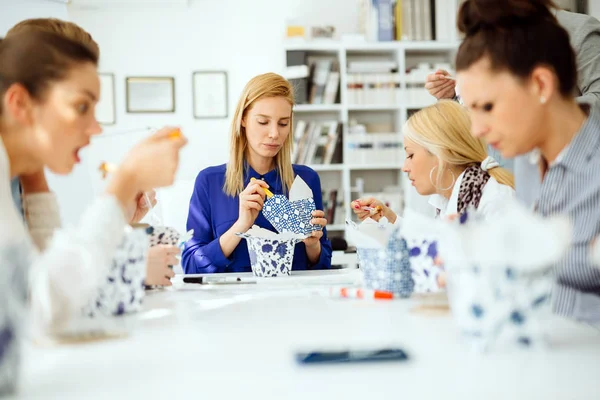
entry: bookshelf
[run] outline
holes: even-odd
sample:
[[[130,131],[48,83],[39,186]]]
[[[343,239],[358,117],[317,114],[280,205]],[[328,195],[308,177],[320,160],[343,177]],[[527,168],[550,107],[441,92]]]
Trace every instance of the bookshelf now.
[[[430,65],[432,70],[438,67],[453,70],[453,61],[460,42],[455,41],[449,42],[428,41],[424,42],[405,41],[346,43],[338,41],[310,42],[290,43],[285,45],[286,60],[290,52],[297,54],[304,53],[307,59],[315,60],[322,56],[336,61],[339,69],[339,86],[335,104],[299,104],[295,106],[295,125],[299,120],[310,121],[323,121],[338,120],[342,126],[342,162],[338,164],[306,164],[319,173],[324,190],[338,189],[338,198],[335,220],[330,222],[328,230],[332,236],[344,234],[346,219],[353,219],[353,214],[349,206],[350,202],[361,195],[382,193],[385,188],[396,187],[400,196],[399,212],[410,203],[410,191],[415,190],[408,185],[402,171],[404,158],[402,140],[402,128],[408,116],[419,109],[436,101],[424,89],[424,76],[431,71],[422,69],[424,63]],[[349,102],[353,76],[348,67],[353,63],[369,62],[373,60],[386,63],[391,62],[397,66],[393,98],[381,101]],[[362,160],[354,156],[348,145],[369,137],[375,132],[364,133],[359,136],[352,132],[351,120],[370,127],[382,124],[391,129],[384,129],[389,138],[397,138],[399,145],[395,150],[396,154],[391,160],[378,156],[382,151],[372,150],[372,156]]]

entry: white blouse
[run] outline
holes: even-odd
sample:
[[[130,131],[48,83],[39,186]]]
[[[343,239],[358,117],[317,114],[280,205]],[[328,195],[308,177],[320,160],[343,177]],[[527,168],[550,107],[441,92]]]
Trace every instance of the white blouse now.
[[[115,197],[105,196],[95,201],[83,215],[78,225],[65,229],[60,229],[60,220],[57,201],[54,194],[48,193],[25,195],[23,202],[29,229],[25,225],[11,195],[9,158],[0,136],[0,256],[11,257],[7,252],[18,248],[19,260],[26,260],[28,271],[32,319],[36,329],[52,332],[57,331],[73,317],[81,314],[81,310],[95,294],[96,289],[106,279],[114,252],[123,237],[126,222],[123,212]]]
[[[485,218],[495,214],[506,201],[512,199],[515,195],[514,189],[509,186],[498,183],[491,175],[490,178],[482,190],[482,196],[477,211],[480,214]],[[449,199],[437,194],[430,196],[429,203],[437,209],[441,209],[440,217],[446,217],[454,215],[458,213],[458,199],[460,187],[465,172],[463,171],[456,180],[453,190]]]

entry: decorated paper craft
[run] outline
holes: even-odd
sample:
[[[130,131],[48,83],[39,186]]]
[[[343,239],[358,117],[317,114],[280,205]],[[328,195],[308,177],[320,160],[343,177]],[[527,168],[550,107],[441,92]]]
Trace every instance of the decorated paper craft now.
[[[453,315],[460,330],[473,346],[481,350],[505,346],[529,347],[546,345],[543,319],[550,313],[551,295],[554,282],[553,267],[569,248],[571,237],[571,225],[566,217],[541,218],[515,202],[505,204],[498,214],[489,216],[485,220],[478,218],[468,218],[464,224],[454,223],[444,223],[440,225],[439,251],[447,271],[448,295]]]
[[[2,305],[0,309],[0,395],[5,395],[11,393],[16,389],[20,370],[21,350],[21,343],[20,338],[24,335],[23,331],[27,307],[28,288],[27,273],[33,261],[29,248],[29,244],[24,241],[11,244],[8,238],[0,248],[0,300]]]
[[[366,288],[381,291],[389,292],[399,297],[408,297],[413,293],[414,283],[411,274],[408,249],[405,240],[399,235],[398,228],[392,224],[384,217],[377,222],[369,218],[359,225],[347,220],[349,228],[347,232],[348,240],[356,244],[359,264],[363,275],[363,283]]]
[[[310,222],[312,218],[312,212],[316,209],[312,191],[300,176],[296,176],[289,194],[289,199],[282,195],[274,195],[265,202],[262,212],[265,217],[279,233],[289,232],[309,236],[313,231],[322,229],[320,225],[312,225]]]
[[[303,235],[296,234],[289,232],[278,234],[255,225],[245,233],[237,233],[236,235],[246,239],[247,243],[252,270],[255,276],[262,277],[274,277],[278,276],[291,275],[295,246],[296,244],[304,239]]]
[[[148,239],[146,232],[141,229],[132,229],[125,234],[122,242],[118,247],[113,258],[110,270],[105,282],[98,288],[96,296],[83,310],[84,315],[90,317],[120,315],[140,311],[144,294],[144,281],[146,274]]]

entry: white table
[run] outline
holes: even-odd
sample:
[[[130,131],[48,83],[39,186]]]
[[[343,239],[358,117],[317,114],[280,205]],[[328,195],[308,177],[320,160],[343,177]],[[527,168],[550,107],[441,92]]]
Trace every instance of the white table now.
[[[482,357],[468,353],[458,338],[450,315],[428,316],[411,312],[416,301],[368,301],[327,298],[311,294],[232,302],[231,297],[264,290],[264,286],[254,285],[216,286],[185,285],[178,283],[173,288],[149,294],[145,304],[145,311],[136,316],[136,329],[126,338],[85,344],[44,347],[27,345],[19,395],[20,399],[207,399],[363,399],[374,398],[397,399],[578,399],[600,399],[600,331],[557,319],[552,329],[553,349],[547,352],[518,351],[506,353],[490,353]],[[299,366],[293,361],[294,350],[362,345],[373,346],[396,345],[406,350],[411,357],[410,362],[319,366]]]

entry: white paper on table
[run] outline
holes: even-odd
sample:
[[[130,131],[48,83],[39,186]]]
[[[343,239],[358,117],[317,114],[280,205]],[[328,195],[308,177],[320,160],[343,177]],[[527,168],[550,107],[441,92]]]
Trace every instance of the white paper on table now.
[[[301,240],[306,239],[307,235],[296,234],[292,232],[287,231],[282,233],[277,233],[264,228],[262,228],[256,225],[254,225],[244,233],[240,233],[237,235],[246,235],[252,237],[267,239],[284,240]]]
[[[378,221],[369,218],[365,219],[362,223],[358,224],[348,220],[346,222],[349,228],[346,233],[348,240],[354,243],[357,243],[357,247],[364,248],[385,248],[387,245],[391,236],[398,227],[398,226],[389,222],[385,216]]]
[[[301,177],[298,174],[295,178],[293,183],[290,189],[289,196],[289,201],[291,202],[304,199],[313,199],[313,193],[311,189]]]

